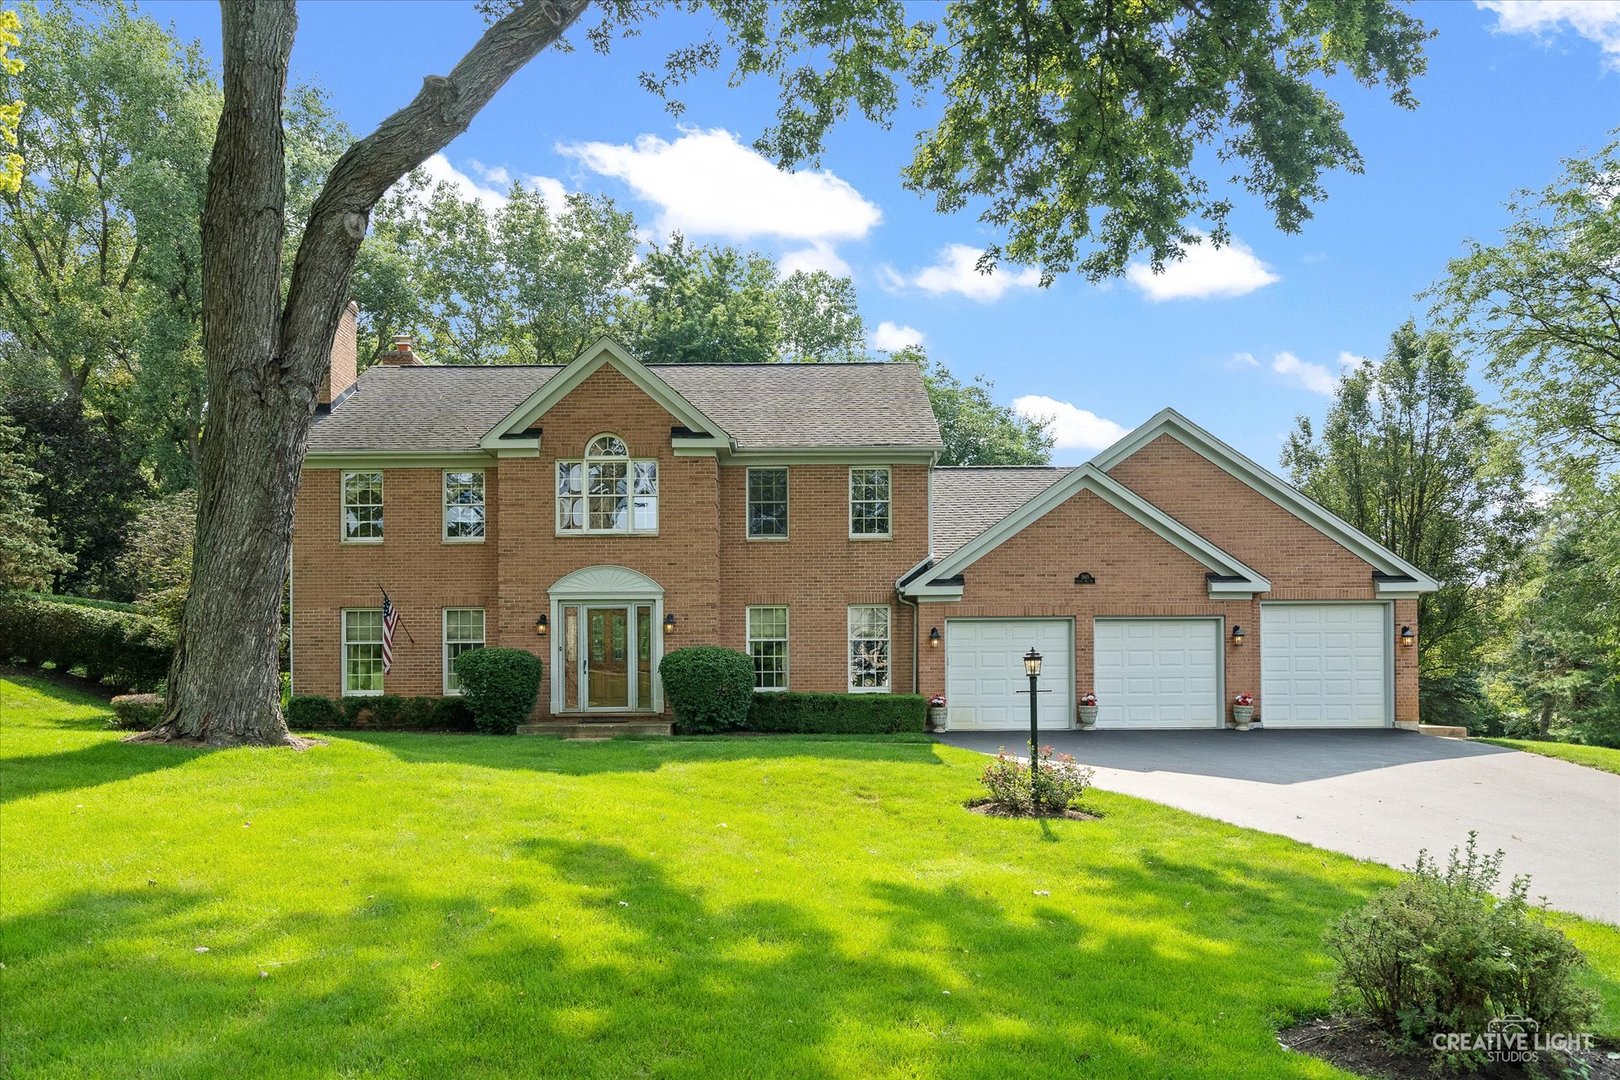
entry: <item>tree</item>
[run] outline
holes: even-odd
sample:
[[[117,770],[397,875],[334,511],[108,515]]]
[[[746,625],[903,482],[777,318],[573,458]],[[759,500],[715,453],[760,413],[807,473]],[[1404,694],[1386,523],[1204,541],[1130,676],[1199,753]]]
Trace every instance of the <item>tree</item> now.
[[[29,468],[20,449],[21,433],[0,413],[0,592],[11,590],[37,591],[48,587],[55,574],[71,566],[71,561],[57,549],[49,523],[40,516],[38,502],[33,490],[40,480],[39,475]]]
[[[1221,241],[1228,207],[1191,168],[1195,150],[1214,144],[1220,158],[1249,166],[1236,182],[1262,195],[1285,230],[1303,222],[1324,169],[1358,165],[1336,106],[1311,81],[1345,66],[1362,82],[1387,84],[1398,104],[1411,105],[1408,83],[1422,68],[1423,27],[1386,0],[1227,0],[1213,12],[1195,4],[1021,6],[1011,13],[994,0],[954,0],[943,27],[909,20],[902,0],[805,0],[785,5],[723,0],[713,7],[741,77],[764,73],[780,84],[778,122],[763,141],[784,164],[816,157],[831,126],[855,107],[880,124],[892,119],[901,82],[944,89],[945,120],[922,140],[907,179],[950,209],[984,197],[987,221],[1006,227],[1008,256],[1040,263],[1049,276],[1073,264],[1082,244],[1100,245],[1081,265],[1091,274],[1118,272],[1132,252],[1145,246],[1156,263],[1177,253],[1195,216],[1209,220]],[[241,0],[223,7],[224,107],[214,145],[202,235],[205,357],[209,419],[200,454],[198,526],[192,588],[181,621],[162,736],[277,743],[289,740],[277,706],[276,633],[295,493],[314,408],[315,391],[348,296],[351,273],[371,209],[395,182],[451,141],[518,67],[565,34],[586,8],[586,0],[482,0],[494,22],[448,77],[429,77],[417,98],[343,153],[311,208],[284,295],[279,273],[286,208],[283,94],[296,17],[287,2]],[[663,93],[726,55],[713,40],[680,47],[643,84]],[[667,7],[652,0],[615,0],[587,37],[600,51]]]
[[[18,142],[18,130],[23,104],[22,100],[0,100],[0,193],[15,193],[20,186],[23,174],[24,159],[14,151]],[[7,54],[21,42],[16,32],[20,26],[20,20],[14,11],[0,10],[0,74],[11,76],[19,75],[25,67],[24,62]]]
[[[1501,383],[1531,442],[1554,464],[1605,465],[1620,462],[1620,140],[1588,157],[1567,160],[1561,179],[1539,192],[1521,192],[1507,204],[1513,219],[1498,245],[1468,241],[1466,255],[1449,263],[1448,276],[1430,291],[1437,309],[1463,341],[1483,354],[1488,372]]]
[[[641,274],[641,296],[628,305],[619,326],[631,351],[650,363],[769,363],[781,359],[782,315],[777,299],[778,284],[775,263],[759,253],[743,253],[734,248],[692,245],[676,233],[665,247],[654,246],[644,259]]]
[[[1492,599],[1510,573],[1533,524],[1524,489],[1524,470],[1515,443],[1496,429],[1467,380],[1467,366],[1443,332],[1420,332],[1410,321],[1394,333],[1384,360],[1353,370],[1344,376],[1318,439],[1309,420],[1301,417],[1283,452],[1283,464],[1301,491],[1442,583],[1441,590],[1420,598],[1421,672],[1429,678],[1472,669],[1490,627]]]
[[[193,491],[181,491],[147,502],[137,514],[131,528],[127,545],[119,560],[119,569],[131,587],[134,599],[146,610],[172,624],[177,623],[189,588],[194,550],[196,515],[196,497]]]
[[[894,359],[912,359],[924,365],[928,394],[945,446],[938,463],[942,465],[1048,465],[1054,440],[1046,421],[1024,417],[1008,407],[996,404],[988,393],[994,385],[983,376],[976,376],[970,384],[961,382],[943,366],[930,367],[920,347],[895,353]]]
[[[775,295],[781,329],[780,358],[792,362],[861,362],[868,359],[864,321],[860,315],[853,281],[848,277],[835,276],[827,271],[797,271],[788,275],[776,288]]]

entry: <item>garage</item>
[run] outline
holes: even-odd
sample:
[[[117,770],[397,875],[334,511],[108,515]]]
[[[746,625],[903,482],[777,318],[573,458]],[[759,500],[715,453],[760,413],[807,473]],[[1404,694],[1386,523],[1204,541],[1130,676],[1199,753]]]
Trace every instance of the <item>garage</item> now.
[[[1052,692],[1038,695],[1038,727],[1047,731],[1073,728],[1073,656],[1072,621],[1065,619],[951,619],[946,622],[946,693],[950,729],[1028,731],[1029,715],[1028,681],[1024,671],[1023,655],[1033,646],[1044,656],[1039,688]]]
[[[1353,727],[1383,727],[1389,724],[1391,615],[1385,604],[1270,604],[1261,604],[1261,718],[1266,728]]]
[[[1221,620],[1204,618],[1191,619],[1116,618],[1096,620],[1094,642],[1096,688],[1099,701],[1098,728],[1212,728],[1223,723],[1220,657]]]

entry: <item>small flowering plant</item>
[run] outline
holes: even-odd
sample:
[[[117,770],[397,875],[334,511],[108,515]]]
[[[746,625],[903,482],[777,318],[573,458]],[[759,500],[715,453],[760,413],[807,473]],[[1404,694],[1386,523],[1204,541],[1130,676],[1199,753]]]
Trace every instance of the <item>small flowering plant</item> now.
[[[937,694],[928,699],[928,705],[935,708],[944,707],[946,704],[946,699],[943,695]]]
[[[1097,695],[1093,692],[1087,692],[1080,697],[1079,704],[1084,707],[1096,707],[1098,702]]]
[[[1008,813],[1023,815],[1048,815],[1061,814],[1075,805],[1091,782],[1094,770],[1078,764],[1068,753],[1055,753],[1051,745],[1039,748],[1034,770],[1003,748],[980,776],[988,795],[985,801]]]
[[[1233,700],[1235,705],[1241,707],[1251,707],[1253,704],[1253,698],[1251,694],[1244,692],[1236,695]]]

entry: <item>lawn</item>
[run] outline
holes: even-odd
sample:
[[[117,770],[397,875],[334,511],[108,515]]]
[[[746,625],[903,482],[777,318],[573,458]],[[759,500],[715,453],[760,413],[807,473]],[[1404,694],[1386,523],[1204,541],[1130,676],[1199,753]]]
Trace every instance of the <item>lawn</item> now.
[[[1276,1045],[1275,1028],[1328,1005],[1328,963],[1319,941],[1328,920],[1395,877],[1390,870],[1122,796],[1094,794],[1101,821],[1007,822],[965,812],[983,758],[918,739],[695,739],[578,744],[536,739],[382,734],[333,736],[312,751],[202,751],[121,743],[97,701],[25,676],[0,683],[0,1071],[19,1076],[898,1077],[1325,1077],[1346,1075]],[[1620,1031],[1620,930],[1570,921],[1598,968],[1608,1034]]]
[[[1548,741],[1495,738],[1483,738],[1478,741],[1558,759],[1620,775],[1620,749]]]

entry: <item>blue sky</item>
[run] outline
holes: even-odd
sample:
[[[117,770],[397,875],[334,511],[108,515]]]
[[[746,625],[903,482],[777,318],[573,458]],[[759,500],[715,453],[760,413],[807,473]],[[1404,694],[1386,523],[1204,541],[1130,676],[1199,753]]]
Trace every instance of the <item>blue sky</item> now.
[[[1391,329],[1424,309],[1413,296],[1435,280],[1466,237],[1491,238],[1505,222],[1502,204],[1514,190],[1549,183],[1565,157],[1597,149],[1620,120],[1620,0],[1493,0],[1484,7],[1462,2],[1419,2],[1412,10],[1440,34],[1429,44],[1429,73],[1415,85],[1421,107],[1410,113],[1342,76],[1329,82],[1365,161],[1365,173],[1330,176],[1330,196],[1299,235],[1280,234],[1259,202],[1239,195],[1231,224],[1239,244],[1221,252],[1202,252],[1164,279],[1138,273],[1100,287],[1073,276],[1040,290],[1032,273],[1006,267],[990,280],[972,273],[973,256],[995,237],[970,212],[942,216],[898,179],[929,110],[901,114],[892,132],[855,120],[837,131],[820,169],[779,175],[746,147],[772,117],[774,88],[760,82],[732,90],[718,74],[689,87],[679,122],[635,82],[672,44],[696,36],[701,24],[687,15],[660,20],[604,58],[588,49],[541,56],[513,79],[433,168],[491,199],[515,177],[551,193],[580,189],[612,195],[653,231],[679,227],[696,240],[730,242],[854,276],[869,328],[888,346],[917,338],[961,377],[987,374],[999,400],[1058,418],[1058,462],[1076,462],[1168,404],[1271,467],[1296,414],[1323,415],[1333,379],[1350,357],[1382,355]],[[384,5],[330,2],[302,4],[292,78],[325,86],[341,116],[360,133],[410,99],[424,74],[447,71],[484,28],[467,0]],[[142,8],[218,57],[218,9],[214,4],[161,2]]]

